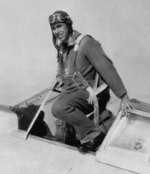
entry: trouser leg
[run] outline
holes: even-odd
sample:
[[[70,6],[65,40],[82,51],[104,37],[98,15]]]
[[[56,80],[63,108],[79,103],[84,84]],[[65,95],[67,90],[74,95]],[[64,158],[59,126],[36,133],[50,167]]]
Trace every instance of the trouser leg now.
[[[70,124],[75,128],[76,134],[77,139],[80,139],[86,135],[87,133],[88,132],[94,128],[94,123],[86,117],[86,113],[90,112],[93,108],[93,106],[88,104],[87,99],[89,95],[88,92],[82,89],[68,94],[64,94],[54,103],[52,108],[52,112],[55,117],[65,121],[66,122]]]

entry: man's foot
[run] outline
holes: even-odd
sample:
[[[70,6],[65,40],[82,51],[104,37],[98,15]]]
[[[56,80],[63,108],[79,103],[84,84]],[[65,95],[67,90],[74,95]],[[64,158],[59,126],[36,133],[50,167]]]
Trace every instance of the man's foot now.
[[[103,130],[99,127],[97,128],[96,128],[90,132],[81,140],[80,141],[81,146],[80,144],[79,149],[79,150],[84,152],[88,152],[91,151],[95,152],[99,146],[102,142],[105,136],[105,134]]]
[[[101,127],[97,127],[95,128],[90,131],[81,139],[80,138],[80,143],[83,144],[84,144],[91,141],[96,137],[99,135],[102,130]]]

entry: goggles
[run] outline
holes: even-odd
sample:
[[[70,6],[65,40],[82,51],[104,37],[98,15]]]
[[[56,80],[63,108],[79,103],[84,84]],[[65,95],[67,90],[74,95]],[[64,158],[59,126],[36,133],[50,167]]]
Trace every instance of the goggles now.
[[[71,21],[70,17],[68,15],[64,15],[57,13],[50,15],[49,18],[50,25],[52,25],[58,23],[68,23],[66,22]]]

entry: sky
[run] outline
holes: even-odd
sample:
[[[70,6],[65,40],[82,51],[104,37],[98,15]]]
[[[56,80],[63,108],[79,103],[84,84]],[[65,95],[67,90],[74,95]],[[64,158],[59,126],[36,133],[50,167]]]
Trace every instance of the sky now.
[[[57,65],[56,62],[56,51],[53,45],[51,32],[48,20],[48,16],[57,10],[64,10],[69,14],[73,21],[73,27],[84,34],[90,34],[100,42],[105,52],[113,62],[125,85],[131,98],[135,98],[146,102],[150,102],[150,80],[149,76],[150,72],[150,33],[149,35],[150,27],[150,0],[67,0],[20,0],[0,0],[0,81],[0,104],[12,105],[16,104],[48,87],[49,87],[51,80],[55,78]]]

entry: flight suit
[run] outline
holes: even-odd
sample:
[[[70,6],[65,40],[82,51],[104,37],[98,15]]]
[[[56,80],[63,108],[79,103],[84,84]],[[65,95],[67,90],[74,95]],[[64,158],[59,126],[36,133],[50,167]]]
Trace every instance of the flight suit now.
[[[111,61],[104,52],[101,46],[101,44],[92,37],[87,35],[82,40],[78,49],[77,54],[74,50],[75,42],[80,33],[74,30],[69,43],[62,46],[58,55],[58,69],[57,78],[59,78],[63,81],[62,94],[60,98],[54,103],[52,108],[52,112],[55,117],[65,121],[70,124],[75,128],[76,134],[76,138],[80,140],[91,130],[95,127],[94,123],[86,117],[86,114],[92,110],[93,106],[89,104],[87,100],[90,94],[85,90],[89,86],[93,87],[95,79],[96,71],[100,76],[99,85],[104,82],[109,86],[116,95],[119,98],[123,97],[127,92],[121,79]],[[101,100],[102,105],[106,105],[110,97],[108,87],[103,93]],[[76,72],[77,70],[83,78],[83,81]],[[106,96],[104,102],[103,100],[104,96]]]

